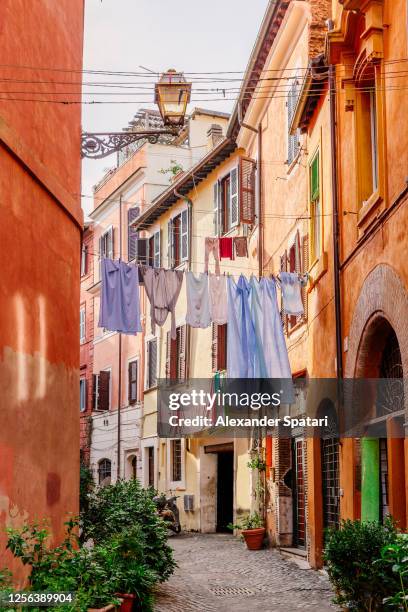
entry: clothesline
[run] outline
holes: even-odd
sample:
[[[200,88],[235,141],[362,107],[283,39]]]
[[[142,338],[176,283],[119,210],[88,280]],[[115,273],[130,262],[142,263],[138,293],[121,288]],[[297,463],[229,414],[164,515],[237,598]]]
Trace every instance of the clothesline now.
[[[298,316],[303,314],[300,275],[296,273],[280,272],[279,279],[273,276],[258,278],[252,274],[248,280],[242,273],[237,281],[229,274],[195,273],[190,271],[165,269],[139,265],[129,265],[124,262],[103,258],[101,269],[102,288],[99,326],[109,330],[134,335],[141,331],[139,279],[140,273],[150,305],[151,330],[155,335],[155,325],[163,326],[170,313],[171,321],[171,339],[177,338],[175,311],[185,277],[186,303],[185,322],[192,328],[208,328],[211,324],[222,325],[227,324],[227,370],[229,378],[291,378],[287,349],[283,334],[282,320],[277,298],[277,286],[281,291],[284,314]]]

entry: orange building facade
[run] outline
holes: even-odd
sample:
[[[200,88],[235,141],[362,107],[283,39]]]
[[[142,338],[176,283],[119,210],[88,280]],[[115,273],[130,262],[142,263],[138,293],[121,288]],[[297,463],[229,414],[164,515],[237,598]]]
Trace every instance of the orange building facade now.
[[[79,447],[79,336],[79,275],[82,217],[80,202],[80,162],[81,108],[79,104],[65,105],[56,103],[59,97],[53,93],[46,95],[9,94],[0,99],[0,241],[4,264],[0,287],[0,383],[2,390],[0,410],[0,565],[15,571],[15,582],[20,584],[24,577],[5,550],[4,526],[18,526],[24,522],[47,519],[55,541],[61,540],[68,513],[78,513]],[[56,4],[40,0],[27,11],[27,4],[21,0],[5,0],[0,6],[0,39],[2,63],[2,78],[41,82],[36,84],[36,91],[57,92],[62,70],[73,81],[82,68],[83,16],[83,0],[62,0]],[[3,85],[3,92],[16,90],[16,85],[11,81]]]

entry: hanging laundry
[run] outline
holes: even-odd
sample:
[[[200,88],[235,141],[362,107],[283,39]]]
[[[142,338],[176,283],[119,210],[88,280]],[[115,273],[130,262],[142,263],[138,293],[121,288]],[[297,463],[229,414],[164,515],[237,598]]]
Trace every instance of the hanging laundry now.
[[[195,328],[208,328],[211,322],[209,304],[208,275],[201,272],[197,278],[192,271],[187,271],[186,276],[187,308],[186,323]]]
[[[163,326],[169,313],[171,314],[171,335],[172,339],[176,339],[175,307],[181,290],[183,279],[183,271],[158,269],[145,266],[141,266],[142,274],[147,296],[150,302],[151,310],[151,321],[152,333],[155,334],[155,325]]]
[[[304,314],[304,309],[301,294],[301,282],[297,273],[280,272],[279,275],[282,294],[284,312],[288,315],[294,315],[298,316]]]
[[[209,291],[210,313],[212,322],[219,325],[224,325],[227,321],[228,314],[227,297],[227,277],[224,275],[216,275],[210,274],[208,278],[209,286]]]
[[[247,239],[246,237],[234,237],[235,256],[238,257],[243,257],[247,258],[248,256]]]
[[[227,360],[227,364],[228,378],[254,378],[254,355],[256,348],[254,327],[250,311],[250,285],[245,277],[241,275],[237,284],[232,277],[228,277],[227,282],[228,304]]]
[[[231,237],[224,237],[219,239],[219,249],[220,259],[228,259],[233,260],[234,258],[233,243],[233,238]]]
[[[278,306],[276,286],[274,279],[262,278],[258,281],[253,275],[250,280],[251,291],[250,296],[250,305],[256,340],[256,347],[254,363],[254,377],[282,379],[291,379],[291,370]]]
[[[215,272],[218,276],[220,274],[220,270],[219,247],[219,238],[215,237],[205,237],[205,268],[204,270],[206,274],[208,272],[209,258],[210,253],[212,253],[215,261]]]
[[[105,258],[101,262],[101,279],[102,283],[101,292],[100,313],[98,325],[110,331],[115,331],[127,334],[135,334],[142,331],[140,319],[139,284],[138,270],[135,266],[129,265],[121,261],[115,261]]]

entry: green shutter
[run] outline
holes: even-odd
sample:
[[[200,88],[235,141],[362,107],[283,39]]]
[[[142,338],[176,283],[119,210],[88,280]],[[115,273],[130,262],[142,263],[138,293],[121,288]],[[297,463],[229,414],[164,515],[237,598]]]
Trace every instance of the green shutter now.
[[[311,187],[311,201],[316,201],[319,197],[320,190],[319,171],[319,153],[317,153],[311,165],[310,173]]]

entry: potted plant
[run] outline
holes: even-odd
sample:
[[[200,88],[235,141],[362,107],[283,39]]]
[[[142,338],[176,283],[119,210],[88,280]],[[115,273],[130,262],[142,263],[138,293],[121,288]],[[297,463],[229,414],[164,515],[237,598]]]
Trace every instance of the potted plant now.
[[[241,530],[241,534],[249,550],[259,550],[262,548],[265,531],[264,522],[261,516],[256,512],[242,518],[238,523],[228,526],[232,529],[237,529]]]

